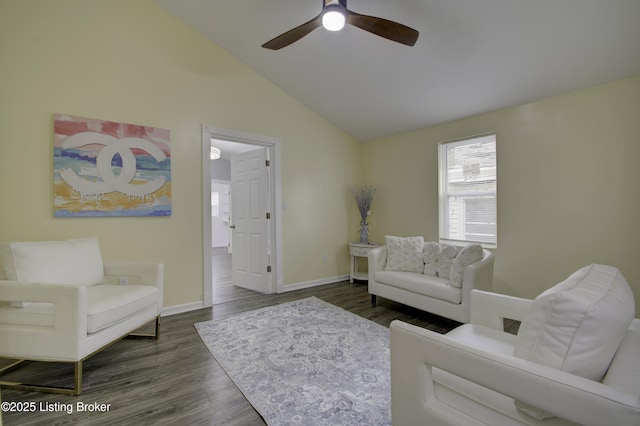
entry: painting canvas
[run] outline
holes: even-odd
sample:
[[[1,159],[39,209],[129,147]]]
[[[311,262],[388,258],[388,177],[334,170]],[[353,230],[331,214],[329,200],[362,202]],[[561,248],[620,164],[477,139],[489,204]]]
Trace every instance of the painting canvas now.
[[[171,176],[170,131],[166,129],[64,115],[54,114],[54,217],[136,216],[171,216]]]

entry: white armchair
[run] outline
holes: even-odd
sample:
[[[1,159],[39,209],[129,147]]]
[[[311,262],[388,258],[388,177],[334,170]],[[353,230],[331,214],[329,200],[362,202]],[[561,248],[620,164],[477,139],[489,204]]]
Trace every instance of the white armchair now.
[[[0,375],[16,368],[24,361],[72,362],[75,367],[74,388],[45,387],[9,381],[0,381],[2,387],[79,395],[82,388],[82,362],[98,351],[149,323],[155,323],[155,332],[143,336],[158,338],[163,296],[163,265],[159,263],[129,262],[102,262],[95,238],[61,242],[26,243],[12,252],[5,244],[5,272],[11,279],[0,277],[0,358],[13,359],[18,361],[0,370]],[[34,262],[43,255],[51,261]]]
[[[568,371],[566,366],[559,368],[514,356],[515,349],[531,328],[523,331],[526,321],[535,322],[534,305],[545,293],[535,301],[486,292],[473,290],[471,306],[471,323],[463,325],[444,335],[398,321],[391,322],[391,375],[393,424],[397,426],[414,425],[565,425],[573,424],[590,425],[640,425],[640,319],[629,319],[624,327],[620,344],[612,348],[604,341],[599,352],[616,352],[601,380],[589,379]],[[523,321],[518,337],[503,331],[503,318]],[[545,412],[548,418],[536,417],[522,407],[534,407]],[[606,318],[595,333],[606,337],[609,329]],[[579,357],[585,354],[585,336],[573,336],[574,340],[582,339]],[[578,330],[594,318],[583,316],[578,322]],[[572,353],[565,354],[564,364],[572,364]],[[547,324],[537,331],[550,329]],[[590,364],[583,358],[579,363]]]

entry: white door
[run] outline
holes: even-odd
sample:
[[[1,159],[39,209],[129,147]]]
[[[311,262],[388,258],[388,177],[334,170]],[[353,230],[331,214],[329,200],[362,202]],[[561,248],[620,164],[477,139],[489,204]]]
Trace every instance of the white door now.
[[[230,248],[230,231],[229,227],[230,213],[229,207],[230,193],[230,186],[228,183],[212,182],[211,187],[211,192],[212,232],[212,247],[221,248],[219,247]]]
[[[233,195],[231,208],[232,216],[231,221],[233,253],[232,258],[232,283],[236,286],[264,293],[272,293],[270,279],[270,231],[269,220],[268,165],[268,148],[259,148],[254,151],[231,155],[231,191]]]

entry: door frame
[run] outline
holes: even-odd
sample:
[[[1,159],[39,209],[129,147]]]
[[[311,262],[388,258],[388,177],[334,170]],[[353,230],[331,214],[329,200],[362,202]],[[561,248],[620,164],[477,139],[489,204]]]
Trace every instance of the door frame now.
[[[210,153],[211,139],[219,139],[239,143],[267,147],[269,152],[271,176],[269,180],[270,190],[270,204],[272,208],[270,225],[271,237],[271,269],[272,279],[270,291],[280,293],[283,285],[282,270],[282,254],[281,187],[281,147],[279,138],[265,136],[232,130],[204,124],[202,128],[202,168],[203,190],[202,194],[203,206],[203,300],[205,308],[213,305],[212,282],[212,272],[211,245],[212,241],[211,228],[211,203],[203,200],[210,200],[211,195],[211,166]]]

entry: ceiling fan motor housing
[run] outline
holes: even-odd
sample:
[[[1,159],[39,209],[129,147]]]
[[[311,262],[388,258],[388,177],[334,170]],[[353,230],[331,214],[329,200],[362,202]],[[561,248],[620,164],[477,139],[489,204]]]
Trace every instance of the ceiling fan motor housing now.
[[[347,1],[345,0],[323,0],[323,9],[327,7],[332,5],[344,7],[342,8],[346,9],[347,7]]]

